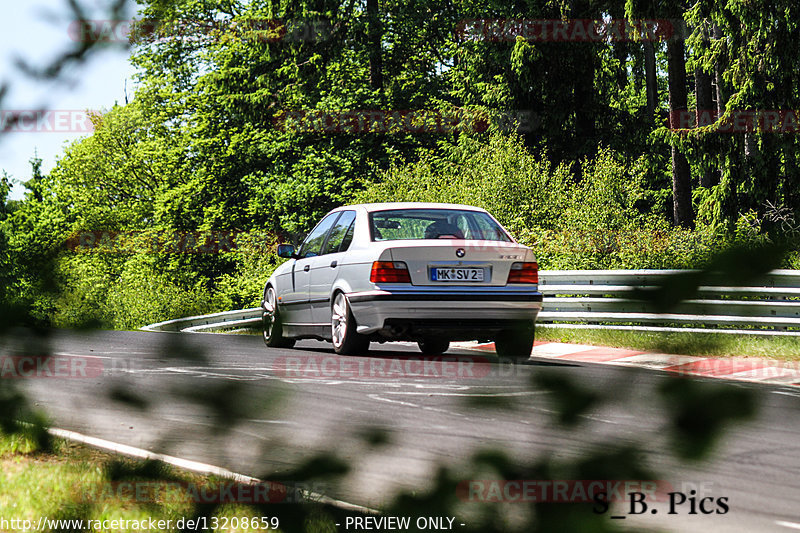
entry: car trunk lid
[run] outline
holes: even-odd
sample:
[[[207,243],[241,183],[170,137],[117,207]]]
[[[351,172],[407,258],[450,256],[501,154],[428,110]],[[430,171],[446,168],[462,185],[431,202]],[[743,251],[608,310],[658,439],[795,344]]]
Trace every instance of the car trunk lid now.
[[[392,261],[402,261],[407,265],[413,286],[505,286],[512,263],[536,261],[528,248],[512,242],[464,240],[458,239],[440,239],[436,240],[393,241],[387,249]]]

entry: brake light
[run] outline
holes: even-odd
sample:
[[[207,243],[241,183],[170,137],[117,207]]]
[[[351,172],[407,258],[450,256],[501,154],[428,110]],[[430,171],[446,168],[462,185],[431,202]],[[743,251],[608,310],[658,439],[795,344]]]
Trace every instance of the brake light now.
[[[538,264],[535,262],[529,262],[521,263],[517,262],[512,264],[507,283],[517,283],[538,284]]]
[[[410,275],[407,266],[404,262],[378,261],[373,262],[370,278],[370,282],[375,283],[411,283]]]

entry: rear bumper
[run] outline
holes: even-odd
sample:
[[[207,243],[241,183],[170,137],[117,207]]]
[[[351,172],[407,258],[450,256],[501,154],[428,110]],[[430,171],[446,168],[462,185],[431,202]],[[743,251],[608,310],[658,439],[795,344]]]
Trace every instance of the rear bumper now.
[[[413,338],[425,335],[443,334],[454,340],[464,340],[484,338],[500,331],[512,328],[532,326],[542,306],[542,295],[538,290],[488,287],[480,290],[469,290],[383,289],[347,294],[359,333],[366,334],[381,333],[390,338]]]

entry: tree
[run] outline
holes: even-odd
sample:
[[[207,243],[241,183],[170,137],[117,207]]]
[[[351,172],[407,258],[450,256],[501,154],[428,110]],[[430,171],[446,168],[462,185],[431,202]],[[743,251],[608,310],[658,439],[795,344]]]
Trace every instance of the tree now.
[[[0,223],[7,218],[8,212],[8,207],[6,203],[7,201],[8,195],[11,189],[11,183],[8,175],[5,171],[0,179]]]
[[[667,41],[669,101],[671,128],[678,128],[677,117],[682,116],[687,110],[686,72],[685,65],[685,48],[682,40],[677,38]],[[691,178],[688,161],[677,144],[672,144],[671,152],[673,187],[673,218],[676,225],[689,228],[694,225],[694,217],[692,207]]]
[[[710,161],[721,170],[720,181],[714,192],[720,218],[731,223],[742,213],[750,210],[766,215],[775,204],[785,206],[796,214],[800,208],[797,185],[800,171],[794,161],[798,146],[797,135],[793,133],[790,110],[797,109],[800,102],[797,88],[800,78],[795,69],[789,66],[800,60],[800,47],[796,41],[798,6],[786,1],[768,5],[756,5],[738,0],[729,0],[723,3],[699,2],[686,12],[687,21],[694,27],[691,42],[693,59],[707,72],[714,72],[717,104],[721,117],[718,122],[699,134],[705,137],[714,134],[714,142],[705,143],[698,155],[703,162]],[[720,134],[720,129],[726,128],[745,113],[756,113],[744,132],[740,124],[736,132]],[[701,45],[703,32],[710,32],[713,37],[708,45]],[[772,110],[782,110],[783,114],[772,115]],[[791,121],[785,129],[787,112]]]
[[[369,47],[369,60],[370,82],[373,89],[380,92],[383,88],[382,57],[382,48],[381,43],[382,33],[380,27],[380,22],[379,5],[378,0],[367,0],[368,33]]]
[[[8,215],[7,199],[11,188],[10,179],[4,171],[0,179],[0,306],[5,305],[10,295],[9,289],[14,285],[12,270],[13,266],[6,233],[6,226],[4,223]]]

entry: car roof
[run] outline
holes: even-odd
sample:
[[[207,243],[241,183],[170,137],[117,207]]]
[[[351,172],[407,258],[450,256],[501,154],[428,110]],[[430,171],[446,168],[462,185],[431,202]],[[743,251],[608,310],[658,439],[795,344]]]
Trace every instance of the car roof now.
[[[370,212],[400,209],[456,209],[476,211],[486,211],[482,208],[468,205],[444,203],[416,202],[386,202],[384,203],[377,203],[357,204],[345,206],[336,209],[336,211],[340,210],[360,208]]]

